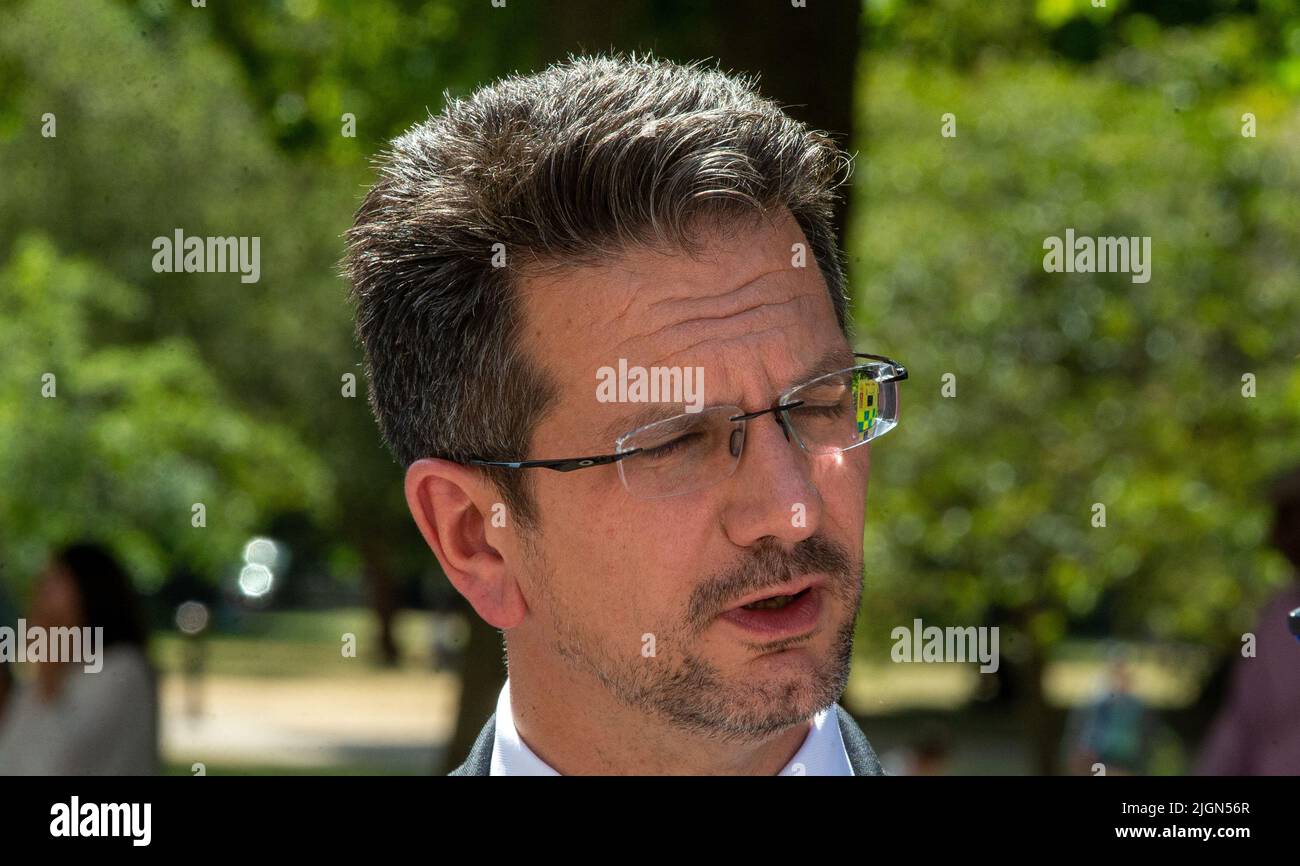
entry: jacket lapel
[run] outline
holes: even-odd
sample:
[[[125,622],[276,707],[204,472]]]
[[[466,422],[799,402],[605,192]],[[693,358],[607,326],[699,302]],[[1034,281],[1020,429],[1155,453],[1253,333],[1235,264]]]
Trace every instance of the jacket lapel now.
[[[856,776],[877,776],[888,775],[882,768],[874,751],[864,734],[848,712],[837,703],[836,708],[840,730],[849,761]]]
[[[451,772],[450,776],[489,776],[495,735],[495,712],[488,719],[484,727],[476,739],[464,763]]]

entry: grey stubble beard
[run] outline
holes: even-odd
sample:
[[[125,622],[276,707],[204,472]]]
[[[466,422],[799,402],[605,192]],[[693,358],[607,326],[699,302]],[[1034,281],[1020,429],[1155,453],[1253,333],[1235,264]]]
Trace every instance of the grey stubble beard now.
[[[863,558],[850,558],[842,545],[820,536],[810,536],[788,554],[775,545],[761,545],[740,566],[702,584],[693,595],[686,616],[667,628],[645,630],[655,636],[656,656],[642,656],[642,632],[632,636],[626,652],[613,652],[593,631],[565,614],[566,607],[553,594],[553,572],[539,549],[535,549],[532,573],[551,617],[554,653],[574,672],[595,678],[622,705],[662,720],[678,730],[715,741],[733,743],[760,743],[810,718],[839,699],[847,685],[863,586]],[[831,608],[846,612],[833,634],[830,648],[809,676],[776,684],[731,682],[711,661],[689,650],[672,654],[675,647],[689,647],[733,598],[771,586],[806,571],[823,571],[830,577],[822,589]],[[763,648],[767,654],[804,644],[802,639],[789,639]]]

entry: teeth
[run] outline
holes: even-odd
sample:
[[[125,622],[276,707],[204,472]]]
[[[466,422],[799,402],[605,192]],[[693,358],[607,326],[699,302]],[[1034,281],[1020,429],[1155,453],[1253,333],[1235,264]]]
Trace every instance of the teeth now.
[[[794,599],[794,595],[785,595],[762,600],[743,606],[746,610],[773,609],[777,609],[785,606]]]

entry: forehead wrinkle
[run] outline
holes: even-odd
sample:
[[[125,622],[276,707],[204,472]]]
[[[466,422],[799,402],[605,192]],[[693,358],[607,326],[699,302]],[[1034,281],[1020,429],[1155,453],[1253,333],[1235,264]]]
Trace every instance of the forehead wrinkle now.
[[[660,332],[672,327],[674,318],[681,324],[697,319],[716,321],[753,310],[765,305],[778,304],[802,295],[805,290],[796,280],[780,280],[781,275],[800,276],[800,269],[782,263],[774,268],[769,265],[760,272],[746,275],[741,283],[720,291],[707,291],[710,287],[727,284],[735,279],[734,273],[749,262],[741,261],[729,270],[720,256],[718,261],[702,275],[695,271],[685,261],[677,261],[662,269],[662,276],[650,269],[641,270],[643,276],[634,282],[627,293],[627,302],[607,323],[611,328],[621,320],[631,320],[653,326],[658,322],[664,322],[653,331],[624,338],[614,348],[619,349],[635,340],[652,338]],[[670,295],[656,298],[637,309],[635,301],[647,294],[645,286],[665,284]],[[656,314],[665,304],[670,307]]]
[[[676,354],[713,339],[731,339],[756,335],[780,328],[775,324],[752,331],[737,332],[752,320],[760,324],[772,320],[781,308],[791,304],[800,305],[804,299],[800,296],[780,301],[759,302],[741,309],[714,316],[697,316],[663,325],[648,333],[638,335],[624,339],[615,347],[616,351],[634,343],[645,343],[652,344],[662,337],[673,343],[679,340],[694,340],[688,347],[671,350],[666,354]]]
[[[760,280],[775,274],[800,270],[784,263],[753,274],[734,287],[711,293],[701,293],[695,289],[727,283],[727,278],[698,277],[690,273],[691,266],[711,265],[713,270],[731,274],[736,268],[726,268],[722,256],[707,258],[679,251],[668,251],[652,247],[636,247],[625,251],[606,262],[584,264],[569,268],[558,266],[542,271],[527,274],[529,287],[519,286],[521,295],[543,290],[562,288],[565,283],[579,280],[594,281],[612,295],[622,288],[623,297],[596,308],[613,310],[609,318],[597,317],[596,327],[608,327],[632,314],[634,305],[645,295],[645,286],[665,284],[686,289],[683,293],[658,298],[636,313],[638,318],[647,317],[660,304],[676,302],[708,302],[744,291]]]
[[[628,284],[623,293],[624,297],[621,304],[616,300],[608,306],[614,312],[603,322],[598,319],[598,327],[611,327],[619,320],[627,317],[638,298],[639,291],[634,287],[638,270],[628,265],[625,257],[610,263],[586,269],[586,274],[595,276],[607,285],[609,289],[624,283]],[[619,274],[623,274],[627,277],[620,282]]]
[[[695,301],[702,302],[708,302],[733,294],[738,294],[752,287],[756,282],[774,274],[796,270],[792,267],[783,265],[754,275],[740,284],[728,289],[714,293],[704,294],[693,292],[681,295],[671,295],[654,301],[645,308],[644,313],[648,315],[656,307],[665,303],[682,302],[687,303]],[[703,283],[704,288],[712,284],[712,280],[697,280],[692,282]]]
[[[675,349],[652,361],[648,366],[672,366],[661,363],[677,356],[685,355],[698,347],[710,342],[715,342],[722,345],[739,341],[759,338],[773,333],[784,334],[788,330],[777,326],[772,326],[758,331],[727,337],[719,337],[715,334],[710,334],[686,346]],[[748,356],[755,354],[752,349],[744,354]]]

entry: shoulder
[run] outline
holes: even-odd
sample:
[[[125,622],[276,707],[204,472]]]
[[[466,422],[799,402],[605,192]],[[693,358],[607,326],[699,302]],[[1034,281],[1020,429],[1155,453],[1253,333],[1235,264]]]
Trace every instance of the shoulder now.
[[[103,649],[102,669],[99,673],[99,681],[118,690],[144,691],[150,688],[154,679],[154,669],[146,654],[140,649],[132,645],[119,644]]]
[[[98,670],[78,670],[69,680],[67,698],[71,711],[107,714],[111,706],[117,708],[115,712],[133,714],[152,706],[155,684],[153,669],[146,655],[136,647],[117,645],[102,650]]]
[[[1270,596],[1260,611],[1259,620],[1265,631],[1276,629],[1286,630],[1286,618],[1290,611],[1300,606],[1300,579],[1283,587]]]

